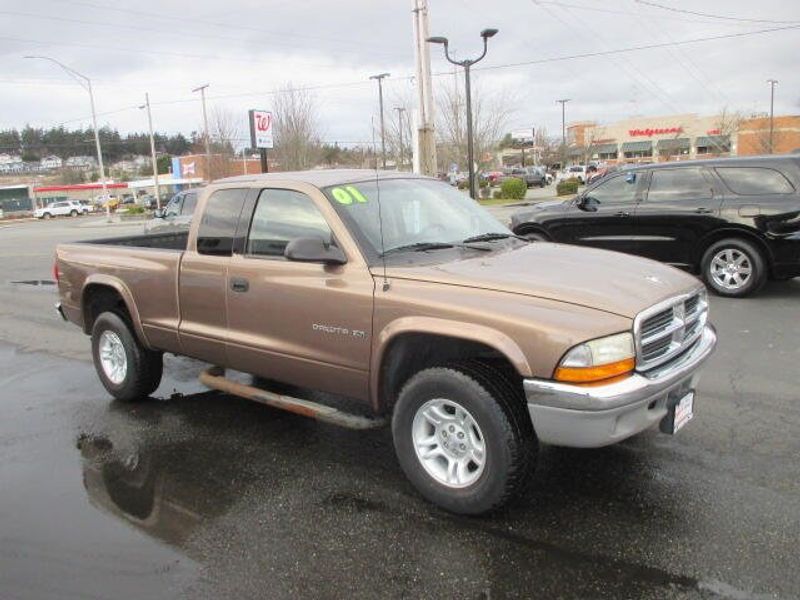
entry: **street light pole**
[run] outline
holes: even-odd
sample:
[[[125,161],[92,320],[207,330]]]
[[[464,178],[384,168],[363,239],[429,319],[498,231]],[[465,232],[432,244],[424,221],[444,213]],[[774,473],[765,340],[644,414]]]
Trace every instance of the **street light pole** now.
[[[775,79],[768,79],[767,81],[771,86],[770,109],[769,136],[769,154],[773,154],[774,148],[773,144],[774,128],[774,102],[775,86],[779,81]]]
[[[562,113],[562,170],[566,165],[566,140],[565,117],[565,106],[571,99],[566,98],[557,100],[556,99],[556,103],[561,103]]]
[[[403,126],[402,115],[406,109],[402,107],[394,107],[398,115],[398,124],[399,146],[399,153],[398,170],[401,170],[403,163],[404,154],[403,139]]]
[[[470,67],[484,58],[487,52],[488,43],[488,39],[494,36],[499,31],[496,29],[484,29],[480,34],[483,41],[483,51],[480,56],[475,59],[466,59],[461,61],[457,61],[452,58],[449,53],[449,42],[447,38],[443,37],[430,37],[425,41],[444,45],[445,57],[451,64],[463,67],[465,72],[466,104],[467,118],[467,143],[468,163],[469,183],[470,195],[473,199],[477,199],[477,194],[475,176],[472,117],[471,96]]]
[[[209,182],[211,181],[211,162],[210,139],[207,114],[205,91],[209,86],[211,84],[206,84],[192,90],[193,94],[194,93],[199,91],[201,95],[202,109],[204,124],[204,135],[206,159],[206,176]]]
[[[94,133],[101,185],[106,206],[106,212],[107,218],[110,222],[110,207],[103,160],[98,128],[91,80],[86,76],[65,65],[59,61],[47,56],[32,55],[23,57],[27,59],[38,59],[50,61],[60,67],[76,80],[88,93],[90,101]]]
[[[390,73],[381,73],[381,74],[370,76],[370,79],[377,80],[378,84],[379,98],[380,124],[381,130],[382,165],[383,169],[386,169],[386,157],[385,140],[384,117],[382,82],[383,79],[390,76]]]
[[[156,154],[154,136],[152,121],[151,109],[149,99],[149,93],[145,94],[146,101],[145,105],[142,105],[138,108],[142,109],[146,108],[147,112],[149,130],[151,153],[152,167],[154,179],[154,189],[156,200],[156,208],[160,211],[160,192],[158,176],[157,156]]]

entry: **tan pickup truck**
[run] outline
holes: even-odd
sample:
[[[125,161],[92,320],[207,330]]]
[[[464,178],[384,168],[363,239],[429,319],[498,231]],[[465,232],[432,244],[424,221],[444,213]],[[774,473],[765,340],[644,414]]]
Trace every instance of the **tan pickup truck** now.
[[[105,388],[117,399],[135,400],[153,393],[161,381],[163,352],[191,356],[214,365],[200,379],[211,387],[347,427],[366,428],[390,422],[397,456],[407,476],[425,497],[453,512],[476,514],[495,509],[517,493],[533,471],[539,442],[574,447],[597,447],[618,442],[657,424],[665,433],[674,433],[692,417],[698,369],[716,346],[704,287],[695,278],[656,262],[610,252],[520,239],[462,193],[441,182],[408,174],[365,171],[317,171],[240,177],[219,181],[202,191],[190,231],[58,245],[55,265],[60,295],[59,312],[91,335],[95,366]],[[284,384],[281,392],[241,381],[241,373]],[[320,394],[363,409],[361,416],[318,401]]]

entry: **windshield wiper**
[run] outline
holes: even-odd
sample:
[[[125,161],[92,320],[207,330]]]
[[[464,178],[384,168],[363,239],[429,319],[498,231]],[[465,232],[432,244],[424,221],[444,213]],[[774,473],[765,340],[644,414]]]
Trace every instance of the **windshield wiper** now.
[[[393,253],[406,251],[419,252],[430,250],[446,249],[455,247],[455,244],[442,242],[418,242],[415,243],[403,245],[386,250],[380,255],[383,256]]]
[[[462,243],[467,243],[491,241],[503,239],[514,238],[526,241],[523,237],[512,234],[495,232],[496,233],[486,233],[470,237],[463,240]]]

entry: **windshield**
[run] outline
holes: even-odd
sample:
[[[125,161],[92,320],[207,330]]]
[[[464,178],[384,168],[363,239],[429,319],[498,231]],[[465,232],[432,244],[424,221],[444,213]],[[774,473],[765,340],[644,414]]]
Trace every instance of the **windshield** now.
[[[375,180],[335,186],[322,189],[367,253],[374,257],[396,248],[431,243],[458,243],[468,238],[487,233],[510,234],[510,231],[467,195],[444,183],[425,179],[392,179],[379,181],[379,187]],[[380,190],[381,215],[383,224],[383,245],[379,226],[378,189]]]

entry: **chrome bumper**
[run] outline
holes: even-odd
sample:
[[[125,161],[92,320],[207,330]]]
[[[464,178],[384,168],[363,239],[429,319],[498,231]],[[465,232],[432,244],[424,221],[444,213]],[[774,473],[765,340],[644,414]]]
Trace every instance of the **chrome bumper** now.
[[[706,325],[699,340],[689,351],[667,364],[644,373],[636,373],[625,379],[605,385],[583,386],[562,383],[549,380],[528,379],[523,382],[529,411],[537,435],[542,442],[563,446],[582,447],[597,447],[613,444],[653,426],[665,416],[673,403],[696,387],[699,378],[698,369],[714,350],[718,338],[711,325]]]

